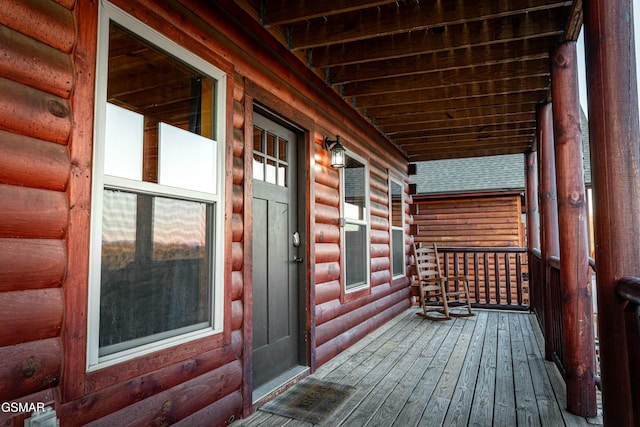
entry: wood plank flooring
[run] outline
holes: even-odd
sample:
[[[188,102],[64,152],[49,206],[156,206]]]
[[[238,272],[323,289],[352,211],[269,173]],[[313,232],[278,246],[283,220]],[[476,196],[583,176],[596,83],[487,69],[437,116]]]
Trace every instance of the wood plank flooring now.
[[[476,316],[439,322],[430,321],[417,316],[418,308],[411,308],[383,326],[317,370],[312,376],[357,387],[356,393],[323,425],[352,427],[367,426],[586,426],[601,423],[601,417],[588,420],[566,412],[564,384],[554,364],[543,359],[542,338],[535,316],[527,313],[475,310]],[[247,419],[237,421],[233,426],[272,426],[305,427],[311,424],[258,411]]]

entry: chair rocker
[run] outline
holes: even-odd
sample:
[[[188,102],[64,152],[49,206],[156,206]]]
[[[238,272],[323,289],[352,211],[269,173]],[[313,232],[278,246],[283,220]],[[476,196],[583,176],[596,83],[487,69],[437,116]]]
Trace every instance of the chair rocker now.
[[[431,320],[449,320],[453,317],[467,317],[472,316],[469,293],[468,277],[463,275],[455,276],[443,276],[441,272],[437,244],[417,248],[415,242],[412,246],[416,273],[417,284],[419,291],[419,301],[423,312],[417,314]],[[456,282],[462,282],[463,286],[461,290],[450,291],[447,282]],[[461,313],[450,312],[450,308],[464,306],[467,312]]]

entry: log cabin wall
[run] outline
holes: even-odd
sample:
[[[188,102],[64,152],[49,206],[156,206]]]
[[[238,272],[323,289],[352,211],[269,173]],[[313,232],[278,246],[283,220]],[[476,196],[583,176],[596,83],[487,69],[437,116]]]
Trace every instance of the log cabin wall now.
[[[408,307],[409,292],[406,278],[392,280],[390,269],[389,207],[388,178],[386,170],[380,165],[372,161],[370,167],[371,231],[371,264],[370,287],[354,299],[346,297],[341,293],[339,189],[339,178],[336,171],[329,168],[328,165],[317,164],[315,177],[316,211],[315,302],[316,321],[315,340],[315,356],[318,367],[380,325]],[[315,149],[321,150],[320,144]]]
[[[498,195],[482,196],[465,195],[460,197],[454,195],[446,197],[425,196],[417,195],[413,197],[416,205],[416,213],[413,218],[417,229],[416,240],[427,242],[435,242],[440,246],[521,247],[525,245],[522,220],[522,209],[521,198],[519,194],[502,196]]]
[[[69,257],[66,239],[70,228],[68,189],[72,165],[68,149],[73,123],[72,99],[74,79],[73,52],[76,40],[75,24],[72,11],[74,1],[47,2],[4,2],[0,14],[0,48],[2,59],[0,67],[0,192],[0,321],[2,325],[0,336],[0,402],[14,401],[54,403],[63,372],[63,341],[65,296],[64,285]],[[12,425],[5,418],[11,415],[3,412],[0,416],[3,425]]]
[[[309,140],[306,176],[307,250],[308,363],[313,370],[410,305],[407,277],[392,278],[390,258],[389,173],[404,183],[405,231],[410,229],[407,161],[356,114],[349,111],[336,94],[318,89],[315,77],[290,65],[291,59],[258,27],[238,19],[232,4],[204,5],[200,2],[113,1],[116,5],[227,72],[226,208],[224,338],[199,340],[93,372],[86,372],[88,274],[97,23],[99,3],[69,0],[36,0],[28,2],[7,1],[0,12],[0,48],[11,60],[0,63],[0,201],[0,291],[2,330],[0,334],[0,400],[43,402],[54,407],[63,425],[135,425],[168,424],[181,420],[192,425],[223,425],[251,411],[250,376],[251,328],[250,221],[251,177],[247,174],[250,120],[254,101],[275,108],[290,121],[303,125]],[[366,159],[370,168],[371,203],[370,234],[371,272],[369,289],[347,297],[342,293],[339,171],[330,168],[323,137],[342,134],[348,148]],[[2,425],[20,425],[27,414],[1,414]]]
[[[505,195],[462,195],[437,196],[413,195],[415,213],[413,217],[416,232],[414,238],[417,243],[436,243],[440,246],[465,247],[513,247],[518,248],[526,246],[524,228],[522,220],[522,200],[519,192]],[[503,285],[507,282],[505,263],[503,257],[499,257],[498,280],[496,281],[495,258],[493,254],[489,258],[486,277],[484,262],[480,261],[477,274],[481,281],[487,277],[491,284],[498,283]],[[525,256],[513,254],[510,260],[510,283],[516,283],[515,256]],[[493,303],[497,301],[495,289],[492,285],[488,298],[482,291],[480,297],[482,301]],[[524,303],[529,304],[527,280],[523,284]],[[470,278],[477,276],[472,259],[468,266]],[[521,259],[524,274],[528,271],[526,259]],[[453,258],[449,258],[449,271],[454,272]],[[517,290],[512,288],[512,300],[517,300]],[[506,300],[505,290],[501,289],[501,302]],[[463,271],[464,266],[458,265],[459,271]],[[479,287],[484,290],[484,282]],[[471,287],[476,286],[472,279]]]

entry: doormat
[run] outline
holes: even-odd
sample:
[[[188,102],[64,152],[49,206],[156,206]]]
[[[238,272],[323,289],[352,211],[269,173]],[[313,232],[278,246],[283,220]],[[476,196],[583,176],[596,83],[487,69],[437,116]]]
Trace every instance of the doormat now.
[[[315,424],[320,424],[342,405],[351,395],[356,389],[355,387],[326,381],[308,377],[271,401],[262,406],[260,410],[281,416],[287,417]]]

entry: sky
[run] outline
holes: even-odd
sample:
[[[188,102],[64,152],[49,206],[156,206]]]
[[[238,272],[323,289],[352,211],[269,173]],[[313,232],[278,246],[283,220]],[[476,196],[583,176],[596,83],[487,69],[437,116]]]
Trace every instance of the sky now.
[[[585,114],[588,118],[586,81],[584,59],[584,31],[581,31],[578,41],[577,49],[579,66],[578,70],[579,86],[580,102]],[[640,46],[640,0],[633,0],[634,26],[634,35],[636,51],[636,75],[640,77],[640,68],[638,65],[638,56],[639,58],[638,49]],[[640,96],[638,96],[639,102],[639,110],[640,108]]]

